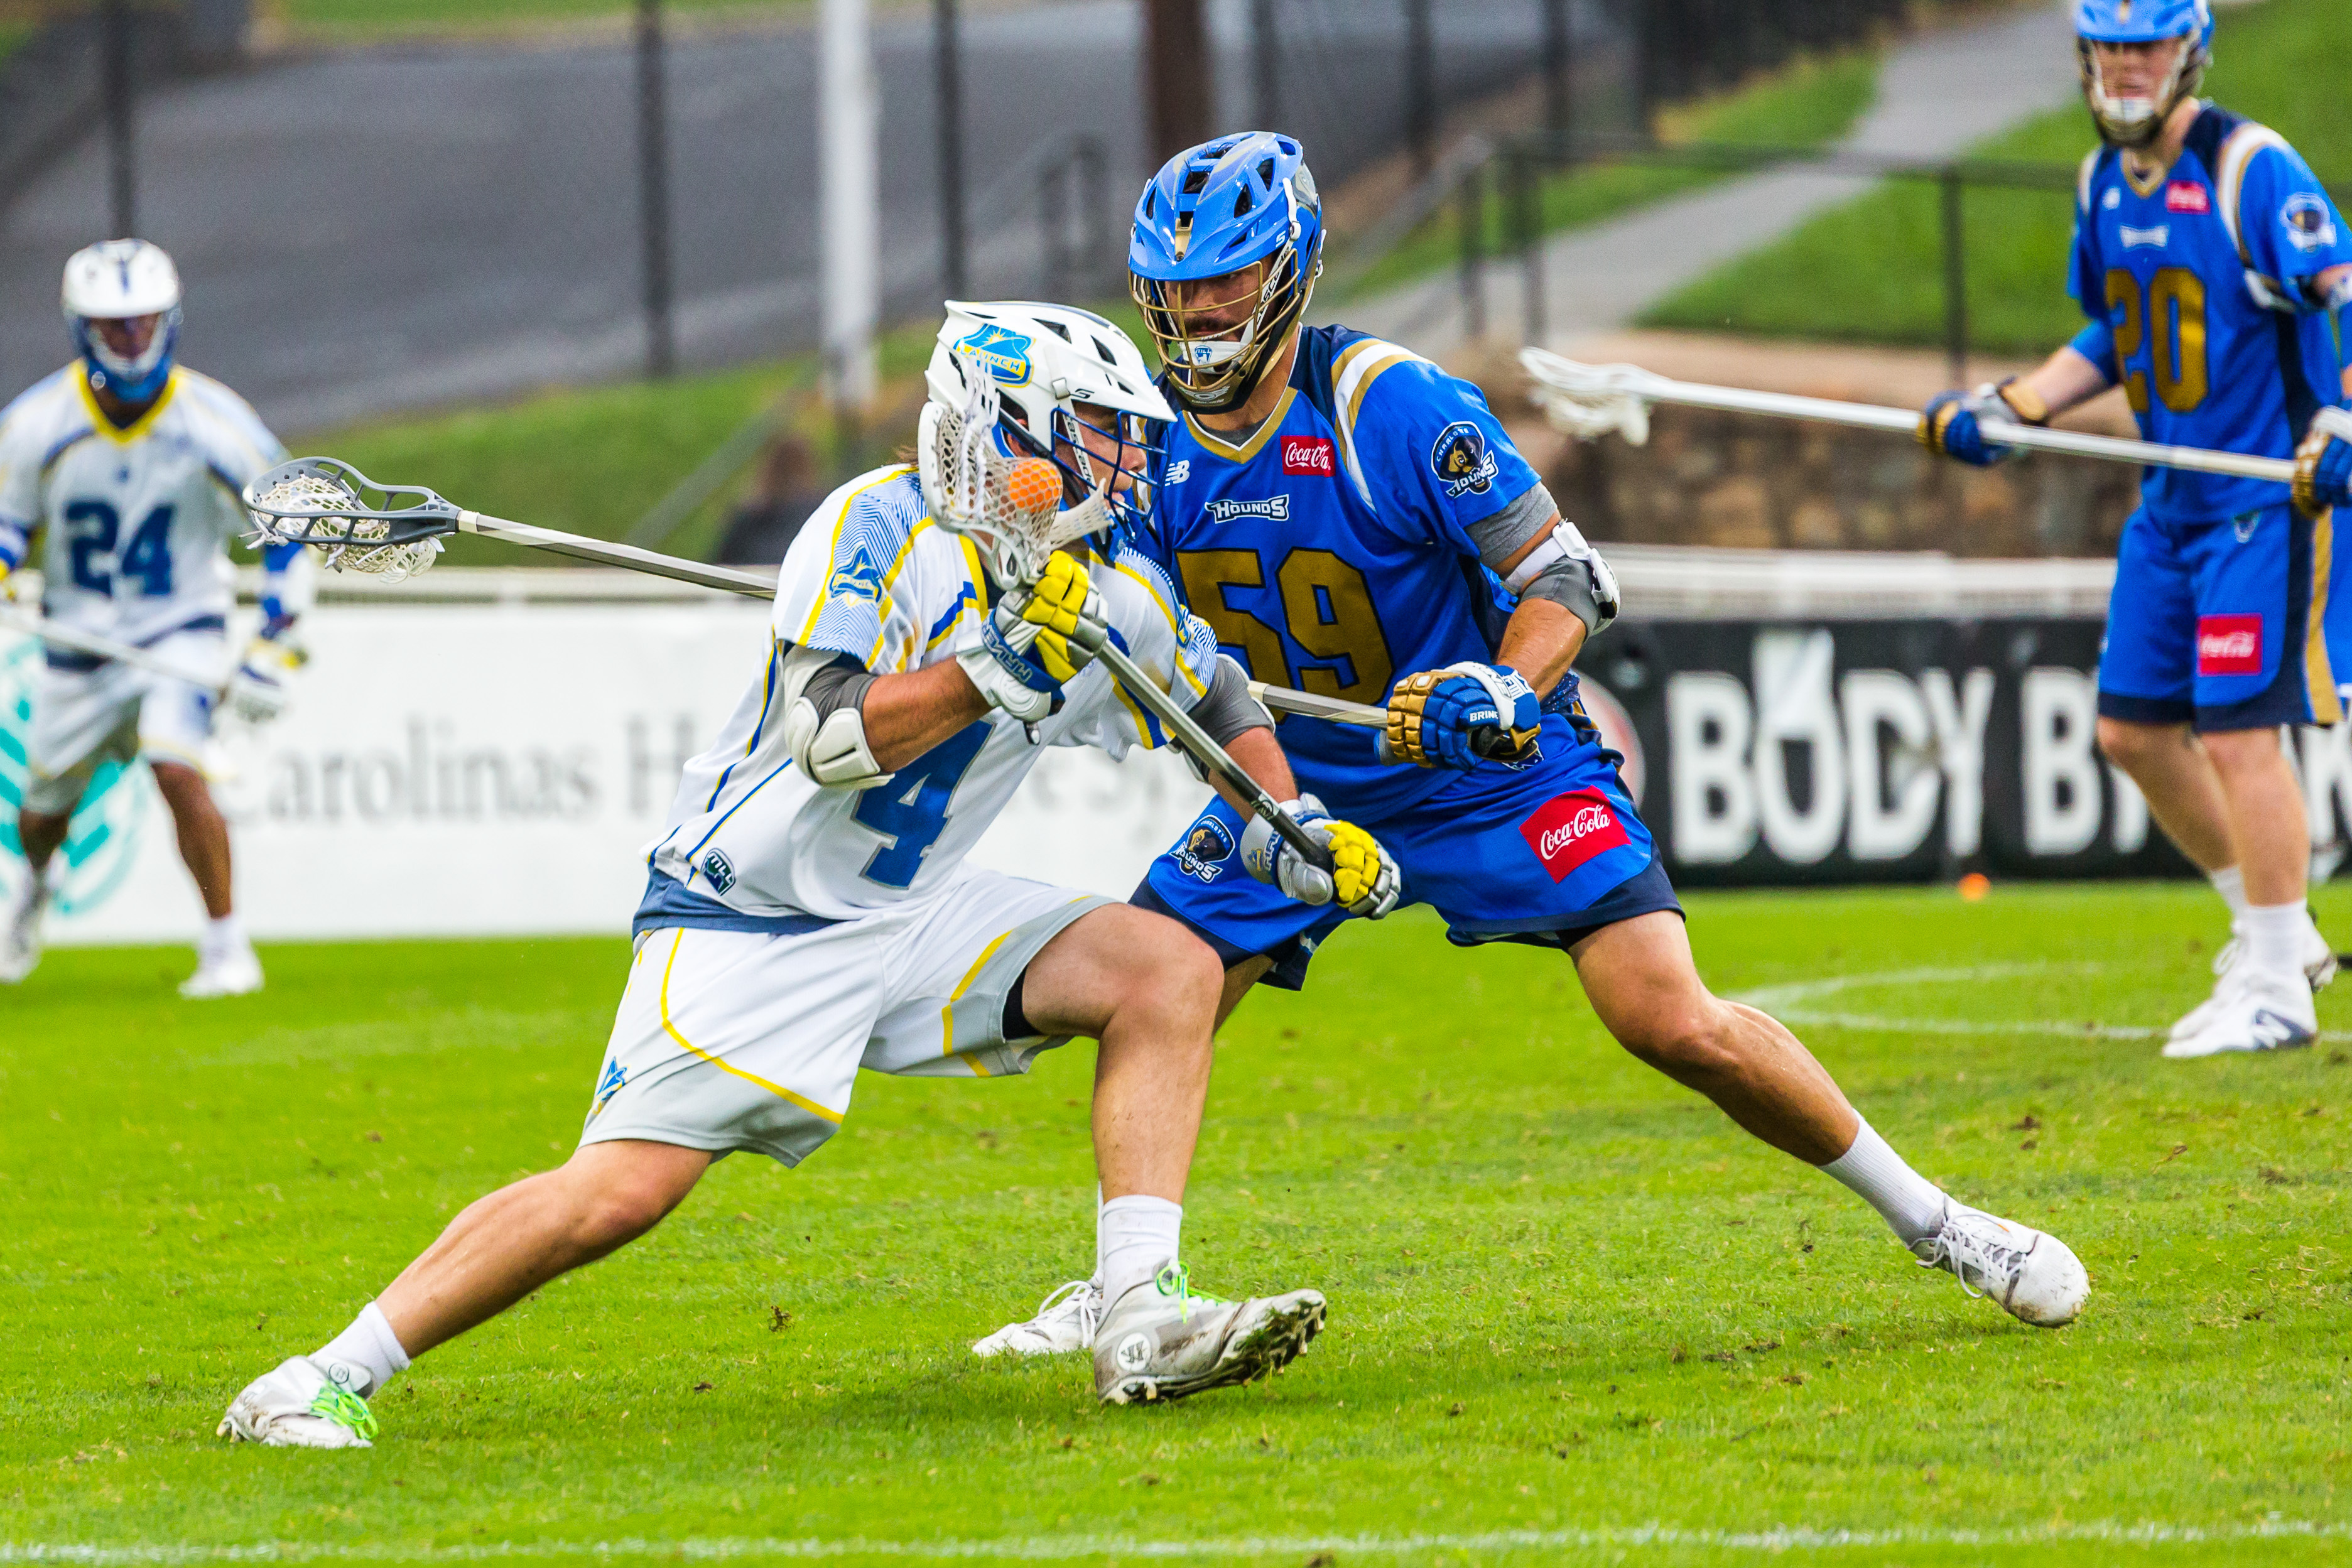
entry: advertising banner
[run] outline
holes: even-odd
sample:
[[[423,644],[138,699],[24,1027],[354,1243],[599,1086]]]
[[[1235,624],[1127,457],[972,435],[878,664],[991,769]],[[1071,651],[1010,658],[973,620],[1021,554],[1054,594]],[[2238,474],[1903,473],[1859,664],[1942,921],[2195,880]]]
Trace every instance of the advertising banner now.
[[[1588,707],[1626,756],[1625,776],[1678,883],[1691,885],[1921,881],[1979,868],[1995,876],[2085,877],[2188,874],[2191,869],[2151,822],[2144,797],[2096,751],[2096,669],[2103,623],[2095,619],[1894,620],[1619,622],[1580,661]],[[2315,845],[2339,845],[2352,810],[2352,730],[2303,730],[2291,747],[2305,776]]]
[[[232,823],[238,904],[261,939],[625,932],[645,885],[645,851],[658,833],[683,762],[706,744],[765,665],[767,607],[746,601],[677,603],[337,605],[321,608],[303,627],[312,655],[283,718],[256,730],[225,724],[215,792]],[[1135,753],[1122,765],[1096,751],[1052,749],[974,857],[987,866],[1123,897],[1207,798],[1181,762],[1165,753]],[[107,768],[94,780],[53,872],[58,894],[48,934],[53,943],[187,941],[202,913],[174,842],[171,821],[144,769]],[[37,648],[14,639],[0,644],[0,877],[21,878],[13,823],[22,788]]]

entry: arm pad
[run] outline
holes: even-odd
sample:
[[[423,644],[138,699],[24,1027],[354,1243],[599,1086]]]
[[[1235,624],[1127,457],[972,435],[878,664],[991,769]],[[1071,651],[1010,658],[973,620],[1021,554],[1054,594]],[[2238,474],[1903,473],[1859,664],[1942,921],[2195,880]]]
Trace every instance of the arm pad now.
[[[793,761],[816,785],[856,789],[877,785],[891,775],[877,767],[863,730],[862,702],[877,677],[849,658],[834,652],[785,644],[781,697],[783,715],[783,738]]]
[[[1495,515],[1470,526],[1469,531],[1487,568],[1500,574],[1506,564],[1532,540],[1542,540],[1505,580],[1505,587],[1520,599],[1544,599],[1565,606],[1585,622],[1589,634],[1596,634],[1615,619],[1619,606],[1614,576],[1572,523],[1566,522],[1546,487],[1539,483]]]
[[[1229,747],[1234,739],[1254,728],[1276,728],[1272,715],[1250,695],[1247,673],[1229,655],[1220,654],[1209,687],[1191,711],[1191,716],[1218,745]],[[1202,782],[1211,782],[1205,769],[1189,752],[1178,748],[1187,764]]]

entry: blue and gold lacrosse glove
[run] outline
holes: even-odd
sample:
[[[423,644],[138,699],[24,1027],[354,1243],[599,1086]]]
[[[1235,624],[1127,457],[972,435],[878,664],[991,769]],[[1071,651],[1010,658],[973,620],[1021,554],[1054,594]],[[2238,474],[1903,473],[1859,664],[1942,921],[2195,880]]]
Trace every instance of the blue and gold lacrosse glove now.
[[[2012,378],[1996,385],[1990,383],[1972,392],[1948,392],[1933,399],[1923,413],[1916,434],[1919,442],[1930,450],[1971,465],[1988,467],[2020,455],[2018,448],[1987,441],[1979,422],[1988,416],[2013,423],[2037,426],[2047,423],[2049,411],[2035,395]]]
[[[235,715],[251,723],[265,723],[280,716],[289,701],[288,677],[308,662],[307,651],[291,636],[294,617],[281,613],[270,615],[246,650],[226,697]]]
[[[1390,698],[1384,739],[1387,759],[1428,768],[1444,767],[1468,771],[1486,757],[1511,763],[1525,760],[1535,747],[1541,721],[1540,702],[1526,680],[1511,668],[1465,662],[1410,675],[1396,685]]]
[[[1062,685],[1093,661],[1087,643],[1098,643],[1107,633],[1104,608],[1084,564],[1066,552],[1055,551],[1037,583],[1005,593],[957,654],[959,664],[989,703],[1032,725],[1049,716],[1063,700]]]
[[[1336,902],[1351,915],[1378,920],[1393,910],[1401,894],[1401,873],[1392,857],[1370,833],[1355,825],[1330,818],[1319,800],[1308,793],[1282,806],[1309,833],[1321,838],[1334,861],[1328,872],[1307,862],[1263,817],[1252,816],[1239,841],[1244,866],[1256,881],[1278,887],[1287,897],[1318,908]]]
[[[2298,450],[2293,491],[2297,508],[2315,521],[2335,507],[2352,506],[2352,410],[2327,407],[2317,413]]]

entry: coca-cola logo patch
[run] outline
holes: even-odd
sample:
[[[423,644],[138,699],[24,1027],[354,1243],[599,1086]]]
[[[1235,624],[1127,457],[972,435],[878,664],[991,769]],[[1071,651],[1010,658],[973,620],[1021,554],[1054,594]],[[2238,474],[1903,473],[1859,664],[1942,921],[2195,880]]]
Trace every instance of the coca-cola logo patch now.
[[[1628,835],[1615,808],[1598,788],[1567,793],[1546,803],[1522,823],[1519,831],[1556,883],[1605,851],[1627,844]]]
[[[2198,673],[2201,675],[2260,675],[2263,669],[2263,619],[2258,613],[2201,616],[2198,630]]]
[[[2210,198],[2207,187],[2199,183],[2176,181],[2167,184],[2164,202],[2168,212],[2203,214],[2210,211]]]
[[[1281,443],[1282,472],[1286,476],[1334,476],[1336,473],[1336,449],[1333,442],[1326,438],[1298,437],[1286,436]]]

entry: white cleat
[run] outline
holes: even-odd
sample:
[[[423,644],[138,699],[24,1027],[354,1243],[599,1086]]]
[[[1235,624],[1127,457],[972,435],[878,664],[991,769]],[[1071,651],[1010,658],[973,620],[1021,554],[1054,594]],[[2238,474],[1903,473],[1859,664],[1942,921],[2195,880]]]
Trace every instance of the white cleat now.
[[[1939,1230],[1910,1246],[1922,1267],[1942,1269],[1957,1276],[1969,1294],[1989,1296],[2017,1318],[2031,1325],[2055,1328],[2070,1322],[2079,1314],[2091,1290],[2086,1271],[2075,1254],[2062,1241],[2048,1234],[1955,1202],[1948,1205]]]
[[[2229,1003],[2232,977],[2243,973],[2241,962],[2244,951],[2242,942],[2234,936],[2216,955],[2211,967],[2217,981],[2212,995],[2169,1028],[2168,1040],[2183,1040],[2202,1031],[2220,1018]],[[2338,967],[2338,956],[2313,922],[2307,925],[2300,965],[2313,994],[2324,989],[2335,978]]]
[[[41,954],[41,924],[47,899],[47,884],[28,879],[10,901],[5,926],[0,926],[0,983],[16,984],[26,979],[37,967]]]
[[[1025,1357],[1086,1351],[1092,1346],[1103,1311],[1102,1288],[1097,1281],[1090,1279],[1067,1282],[1045,1298],[1032,1319],[1005,1325],[972,1344],[972,1354],[984,1358],[1004,1355]]]
[[[197,972],[179,987],[179,996],[190,999],[205,999],[241,996],[258,992],[264,987],[264,974],[257,956],[249,946],[224,955],[201,955]]]
[[[2216,1012],[2198,1032],[2167,1042],[2161,1052],[2168,1059],[2192,1059],[2230,1052],[2261,1051],[2310,1046],[2318,1038],[2315,1000],[2302,976],[2257,971],[2242,965],[2233,974]]]
[[[1299,1355],[1322,1327],[1327,1305],[1320,1292],[1307,1290],[1230,1303],[1191,1294],[1182,1266],[1171,1259],[1150,1279],[1132,1286],[1109,1306],[1092,1346],[1098,1396],[1105,1404],[1168,1401],[1271,1375]]]
[[[321,1448],[371,1448],[378,1424],[357,1389],[368,1380],[365,1372],[340,1362],[320,1362],[298,1355],[249,1385],[231,1404],[217,1429],[217,1436],[269,1446]]]

